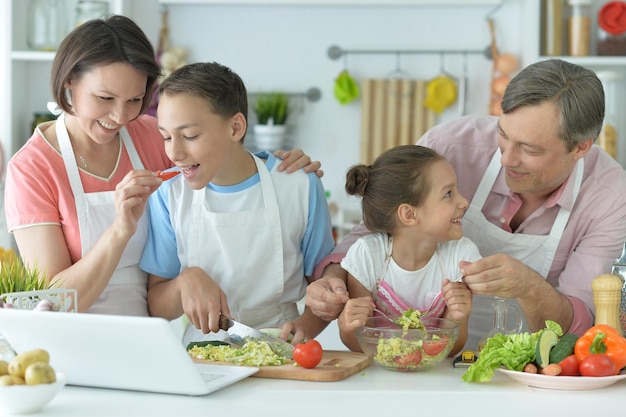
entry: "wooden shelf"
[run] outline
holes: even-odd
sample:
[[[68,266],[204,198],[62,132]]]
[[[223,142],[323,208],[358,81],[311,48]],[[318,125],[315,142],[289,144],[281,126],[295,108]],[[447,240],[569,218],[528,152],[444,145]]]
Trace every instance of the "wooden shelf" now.
[[[326,6],[396,6],[400,5],[413,6],[474,6],[497,5],[501,4],[503,0],[159,0],[159,3],[164,4],[176,5],[195,4],[232,5],[269,5],[302,6],[317,5]]]

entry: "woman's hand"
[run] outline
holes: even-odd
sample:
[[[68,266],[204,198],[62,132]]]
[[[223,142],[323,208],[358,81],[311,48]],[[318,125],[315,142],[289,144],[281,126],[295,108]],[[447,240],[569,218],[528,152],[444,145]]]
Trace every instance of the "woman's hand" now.
[[[144,213],[149,195],[156,190],[162,181],[157,176],[154,172],[147,170],[133,170],[128,173],[116,187],[115,192],[115,197],[116,223],[119,228],[126,235],[131,236],[135,233],[138,221]]]
[[[278,167],[278,171],[284,171],[291,173],[301,168],[303,168],[306,173],[315,172],[318,177],[323,177],[324,173],[321,169],[321,164],[318,160],[312,162],[310,157],[304,153],[302,149],[297,148],[290,151],[278,150],[273,153],[274,156],[283,160],[283,161]]]

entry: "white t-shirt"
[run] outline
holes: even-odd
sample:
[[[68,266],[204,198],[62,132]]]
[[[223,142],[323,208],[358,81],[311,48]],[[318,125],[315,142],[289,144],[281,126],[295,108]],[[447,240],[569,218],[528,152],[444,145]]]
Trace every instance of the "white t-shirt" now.
[[[432,301],[441,289],[442,281],[447,278],[455,282],[459,276],[459,264],[461,260],[472,262],[481,257],[477,246],[466,237],[438,244],[438,251],[423,268],[415,271],[409,271],[402,268],[391,258],[385,273],[384,280],[393,290],[403,303],[414,309],[423,310],[429,307]],[[390,251],[388,235],[383,233],[376,233],[361,237],[351,246],[341,264],[342,268],[346,270],[368,289],[373,295],[376,291],[376,283],[383,272],[387,255]]]

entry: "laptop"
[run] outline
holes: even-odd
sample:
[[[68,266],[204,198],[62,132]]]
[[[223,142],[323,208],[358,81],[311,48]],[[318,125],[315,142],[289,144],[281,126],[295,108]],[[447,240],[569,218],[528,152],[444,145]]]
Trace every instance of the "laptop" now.
[[[13,309],[0,309],[0,331],[9,342],[17,353],[39,348],[47,350],[50,355],[50,365],[56,370],[65,374],[69,385],[189,395],[205,395],[235,383],[257,372],[259,368],[251,367],[204,364],[195,363],[188,354],[180,338],[169,321],[159,318],[77,313],[50,312]]]

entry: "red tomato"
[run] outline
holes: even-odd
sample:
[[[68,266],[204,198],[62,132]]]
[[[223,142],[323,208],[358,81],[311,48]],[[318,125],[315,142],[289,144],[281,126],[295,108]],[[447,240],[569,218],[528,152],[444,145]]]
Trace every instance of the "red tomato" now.
[[[598,377],[615,375],[615,366],[612,360],[606,354],[591,354],[580,361],[579,367],[580,373],[583,376]]]
[[[446,347],[448,343],[448,340],[432,340],[430,341],[425,341],[423,345],[423,350],[425,354],[431,356],[435,356],[442,352]]]
[[[414,352],[403,356],[399,356],[394,359],[394,363],[402,367],[415,367],[419,365],[421,361],[422,357],[421,353],[418,349]]]
[[[321,361],[323,353],[322,345],[317,341],[312,339],[304,343],[300,343],[295,346],[293,352],[293,358],[297,364],[304,368],[308,368],[308,369],[316,367]]]
[[[580,376],[579,363],[575,355],[572,354],[561,361],[559,364],[562,370],[561,371],[560,376]]]
[[[157,170],[157,175],[164,181],[168,180],[174,177],[180,173],[180,171],[164,172],[163,173],[160,169],[158,172]]]

